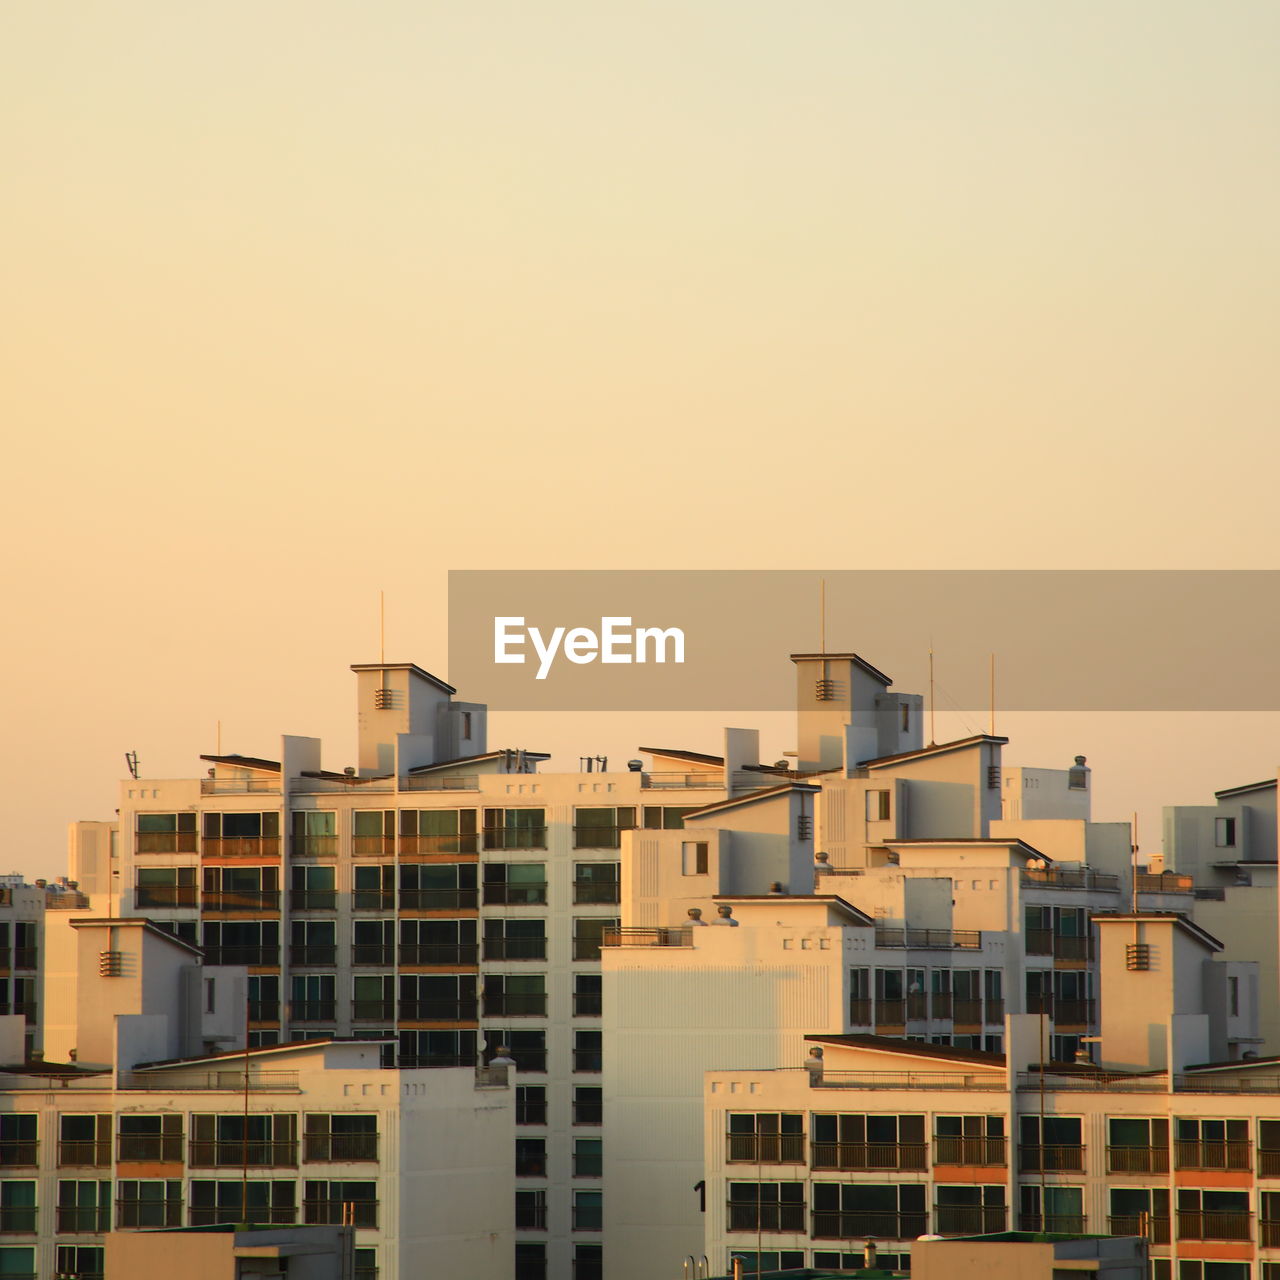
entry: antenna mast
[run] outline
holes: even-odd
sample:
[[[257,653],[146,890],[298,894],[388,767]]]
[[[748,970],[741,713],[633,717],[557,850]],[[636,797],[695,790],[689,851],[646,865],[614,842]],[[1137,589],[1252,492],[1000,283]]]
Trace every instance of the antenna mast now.
[[[380,590],[379,594],[380,606],[380,663],[385,665],[385,592]]]
[[[936,702],[934,686],[934,651],[931,642],[928,652],[929,662],[929,697],[930,719],[930,746],[936,745]]]
[[[991,652],[990,659],[990,733],[991,737],[996,737],[996,659],[995,654]]]

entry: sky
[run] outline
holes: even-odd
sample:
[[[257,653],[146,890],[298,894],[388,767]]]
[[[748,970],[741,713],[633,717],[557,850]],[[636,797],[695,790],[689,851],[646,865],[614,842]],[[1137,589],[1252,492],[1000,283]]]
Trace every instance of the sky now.
[[[1280,193],[1280,9],[1268,0],[1082,0],[1078,3],[695,0],[369,0],[9,2],[0,8],[0,255],[0,393],[4,423],[0,870],[62,871],[67,821],[110,816],[127,749],[150,776],[194,776],[222,721],[223,749],[271,755],[282,732],[323,735],[339,768],[354,749],[352,663],[377,658],[379,590],[387,593],[387,653],[447,676],[446,573],[475,568],[1274,568]],[[1100,817],[1205,800],[1217,788],[1275,773],[1277,717],[1259,712],[1229,717],[1043,717],[1022,726],[1009,757],[1019,763],[1097,762]],[[659,727],[714,750],[719,724],[579,717],[536,726],[496,717],[495,735],[561,753],[629,755]],[[787,724],[773,721],[765,751],[789,749]]]

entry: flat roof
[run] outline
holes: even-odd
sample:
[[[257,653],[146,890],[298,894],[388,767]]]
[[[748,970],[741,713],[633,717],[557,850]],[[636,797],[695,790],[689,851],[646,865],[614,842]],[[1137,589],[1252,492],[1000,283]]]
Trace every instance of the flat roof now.
[[[807,661],[850,661],[878,681],[887,687],[893,683],[892,678],[881,671],[855,652],[843,652],[841,653],[795,653],[790,655],[790,659],[794,662]]]

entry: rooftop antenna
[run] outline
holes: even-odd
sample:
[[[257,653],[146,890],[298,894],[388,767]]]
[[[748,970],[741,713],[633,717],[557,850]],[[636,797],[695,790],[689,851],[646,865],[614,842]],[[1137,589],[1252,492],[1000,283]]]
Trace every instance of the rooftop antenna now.
[[[218,719],[216,726],[216,750],[218,755],[222,755],[222,732],[221,721]]]
[[[990,653],[990,734],[992,738],[996,736],[996,654]]]
[[[928,652],[929,666],[929,695],[930,717],[930,746],[936,745],[936,701],[934,685],[934,652],[932,644],[931,638]]]
[[[385,592],[381,589],[379,593],[380,609],[380,664],[385,664]]]
[[[138,767],[138,754],[136,750],[125,752],[126,764],[132,779],[137,780],[139,776]]]
[[[819,650],[822,654],[826,654],[826,589],[825,578],[820,578],[820,643]]]

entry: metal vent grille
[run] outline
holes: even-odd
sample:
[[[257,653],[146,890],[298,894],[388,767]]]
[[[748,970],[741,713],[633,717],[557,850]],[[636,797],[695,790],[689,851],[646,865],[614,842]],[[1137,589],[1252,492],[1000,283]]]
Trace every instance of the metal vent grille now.
[[[99,960],[99,975],[105,977],[114,977],[123,976],[124,968],[124,955],[121,951],[113,950],[108,950],[100,953]]]
[[[374,703],[375,709],[394,709],[400,705],[400,694],[398,690],[384,688],[380,688],[374,691]]]
[[[837,699],[839,690],[837,681],[829,679],[820,679],[815,682],[815,698],[819,701],[828,701]]]
[[[1131,943],[1126,946],[1126,965],[1128,970],[1135,971],[1147,971],[1151,969],[1151,945],[1144,943]]]

